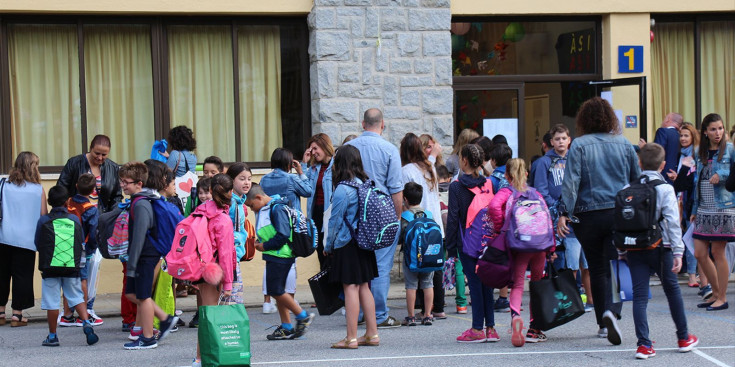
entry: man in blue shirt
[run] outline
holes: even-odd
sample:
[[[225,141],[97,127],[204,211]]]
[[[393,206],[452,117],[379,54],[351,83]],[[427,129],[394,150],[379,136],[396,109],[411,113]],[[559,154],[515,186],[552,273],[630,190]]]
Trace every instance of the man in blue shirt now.
[[[382,138],[382,133],[385,128],[382,112],[378,109],[372,108],[365,111],[362,123],[364,133],[347,143],[359,149],[365,172],[381,190],[391,195],[397,215],[400,219],[402,204],[402,191],[401,160],[397,147]],[[376,319],[379,328],[387,328],[400,327],[400,322],[388,314],[387,298],[390,285],[390,272],[392,268],[398,238],[397,236],[394,245],[375,251],[379,276],[371,281],[371,289],[374,296],[376,309]]]
[[[667,183],[672,184],[674,183],[666,176],[670,171],[677,172],[679,160],[680,146],[679,138],[680,140],[679,130],[683,122],[683,117],[677,113],[670,113],[666,115],[661,128],[657,129],[655,136],[654,142],[662,146],[665,151],[665,159],[666,163],[663,171],[663,175]]]

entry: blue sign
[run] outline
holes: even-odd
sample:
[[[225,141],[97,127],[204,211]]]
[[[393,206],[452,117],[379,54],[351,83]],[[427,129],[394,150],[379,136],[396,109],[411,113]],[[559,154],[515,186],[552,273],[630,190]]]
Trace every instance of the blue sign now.
[[[637,116],[635,115],[628,115],[626,116],[625,117],[625,127],[628,128],[637,128],[638,124],[637,123]]]
[[[618,46],[618,73],[643,73],[643,46]]]

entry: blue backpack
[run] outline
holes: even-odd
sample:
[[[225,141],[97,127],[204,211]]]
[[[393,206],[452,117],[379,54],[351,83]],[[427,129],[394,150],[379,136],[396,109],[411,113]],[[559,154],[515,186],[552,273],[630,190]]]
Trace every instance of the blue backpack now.
[[[177,224],[184,219],[178,208],[173,204],[167,201],[163,198],[154,199],[148,198],[136,198],[131,205],[130,218],[132,222],[134,212],[132,208],[138,200],[145,199],[150,202],[154,213],[154,218],[155,225],[154,229],[150,230],[147,235],[147,239],[152,243],[161,256],[166,256],[170,251],[173,241]]]
[[[359,248],[366,250],[376,250],[391,246],[394,244],[400,229],[400,223],[396,215],[395,210],[391,196],[381,191],[372,180],[368,180],[360,185],[354,181],[343,181],[339,183],[355,188],[358,192],[357,232],[356,234],[345,217],[343,219],[350,231],[353,238],[355,238]]]
[[[405,230],[403,241],[404,261],[410,272],[419,273],[425,273],[442,270],[444,263],[444,247],[443,238],[440,227],[433,219],[430,212],[419,212],[414,214],[410,211],[403,211],[402,218],[409,222]]]

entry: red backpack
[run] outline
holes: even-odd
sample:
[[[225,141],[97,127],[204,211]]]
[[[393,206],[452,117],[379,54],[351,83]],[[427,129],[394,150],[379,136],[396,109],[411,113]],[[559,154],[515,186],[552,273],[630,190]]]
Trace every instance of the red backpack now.
[[[166,255],[167,270],[172,277],[182,280],[195,281],[202,279],[206,265],[214,261],[214,255],[212,251],[212,244],[209,234],[207,217],[197,213],[193,213],[182,221],[176,226],[173,242],[170,252]]]

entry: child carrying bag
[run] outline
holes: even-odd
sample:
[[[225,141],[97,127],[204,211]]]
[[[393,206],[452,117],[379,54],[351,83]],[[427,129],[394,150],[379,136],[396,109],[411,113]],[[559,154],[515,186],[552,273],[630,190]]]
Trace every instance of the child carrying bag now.
[[[531,312],[535,324],[543,331],[549,330],[567,323],[581,316],[585,313],[584,308],[574,276],[572,271],[564,270],[557,272],[549,259],[547,259],[547,269],[545,277],[537,281],[533,281],[529,282]]]
[[[483,187],[477,187],[469,188],[475,195],[468,209],[466,221],[463,226],[461,231],[462,247],[463,252],[475,259],[479,258],[485,246],[490,240],[493,234],[492,222],[488,220],[487,210],[488,206],[494,195],[493,192],[492,181],[487,179]]]
[[[421,273],[425,273],[442,270],[444,261],[444,247],[443,238],[440,227],[433,219],[430,212],[423,212],[413,213],[409,211],[404,211],[401,217],[408,222],[403,243],[404,261],[410,272]]]
[[[251,357],[250,346],[250,334],[249,317],[243,304],[224,305],[221,296],[218,306],[199,306],[199,315],[198,338],[199,342],[202,366],[249,366]]]

